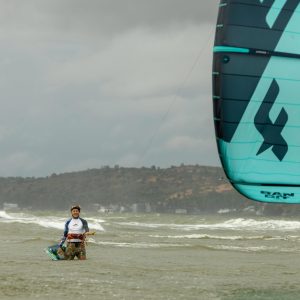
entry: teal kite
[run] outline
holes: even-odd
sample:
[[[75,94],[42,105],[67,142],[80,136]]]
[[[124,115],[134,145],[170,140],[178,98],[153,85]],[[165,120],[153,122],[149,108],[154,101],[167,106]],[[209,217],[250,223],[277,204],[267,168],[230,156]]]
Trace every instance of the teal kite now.
[[[266,202],[289,203],[300,203],[300,0],[221,0],[219,7],[219,11],[216,29],[213,60],[213,98],[215,130],[219,155],[225,172],[232,185],[242,194],[251,199]]]

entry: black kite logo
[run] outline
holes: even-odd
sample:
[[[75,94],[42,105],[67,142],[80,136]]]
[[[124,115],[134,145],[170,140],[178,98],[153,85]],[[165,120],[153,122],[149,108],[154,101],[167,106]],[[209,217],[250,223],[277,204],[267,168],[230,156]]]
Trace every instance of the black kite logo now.
[[[281,133],[288,120],[288,115],[285,109],[283,107],[274,123],[270,120],[269,114],[276,99],[279,93],[279,88],[278,84],[274,78],[267,93],[255,117],[254,121],[256,129],[258,130],[264,139],[264,141],[258,151],[256,155],[258,155],[262,153],[271,147],[273,152],[280,161],[282,161],[286,154],[288,150],[288,146]]]

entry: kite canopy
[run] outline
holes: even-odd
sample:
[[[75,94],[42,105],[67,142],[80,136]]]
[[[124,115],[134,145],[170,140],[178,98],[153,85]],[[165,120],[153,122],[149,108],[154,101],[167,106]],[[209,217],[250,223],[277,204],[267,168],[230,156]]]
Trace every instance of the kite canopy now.
[[[300,203],[300,4],[300,0],[221,0],[219,7],[219,12],[216,30],[213,64],[213,97],[215,130],[219,154],[225,173],[235,188],[242,194],[251,199],[267,202],[294,203]]]

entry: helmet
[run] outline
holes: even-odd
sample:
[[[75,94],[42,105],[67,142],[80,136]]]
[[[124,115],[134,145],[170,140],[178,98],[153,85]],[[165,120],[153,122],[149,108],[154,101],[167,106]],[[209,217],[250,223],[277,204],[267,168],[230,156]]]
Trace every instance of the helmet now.
[[[70,209],[71,212],[73,209],[78,209],[80,213],[81,208],[80,205],[72,205]]]

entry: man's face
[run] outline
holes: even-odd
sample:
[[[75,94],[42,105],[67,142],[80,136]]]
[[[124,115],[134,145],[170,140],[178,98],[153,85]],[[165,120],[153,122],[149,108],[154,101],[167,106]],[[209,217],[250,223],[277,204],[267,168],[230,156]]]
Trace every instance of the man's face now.
[[[73,208],[75,209],[72,209],[71,214],[73,218],[78,218],[80,214],[80,212],[77,208]]]

